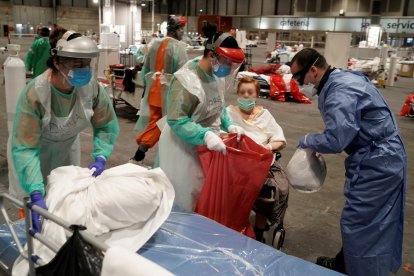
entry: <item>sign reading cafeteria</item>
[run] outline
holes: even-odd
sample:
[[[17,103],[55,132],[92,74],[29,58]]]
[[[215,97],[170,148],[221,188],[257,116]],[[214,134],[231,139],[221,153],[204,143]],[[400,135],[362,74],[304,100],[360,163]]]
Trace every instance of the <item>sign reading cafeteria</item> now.
[[[251,29],[264,29],[287,30],[299,30],[322,31],[353,32],[365,32],[367,27],[370,25],[370,18],[358,18],[352,17],[348,18],[340,17],[313,18],[303,17],[258,17],[254,18],[248,17],[242,17],[240,23],[240,28]],[[388,18],[382,17],[380,23],[385,32],[392,33],[414,33],[414,18]]]

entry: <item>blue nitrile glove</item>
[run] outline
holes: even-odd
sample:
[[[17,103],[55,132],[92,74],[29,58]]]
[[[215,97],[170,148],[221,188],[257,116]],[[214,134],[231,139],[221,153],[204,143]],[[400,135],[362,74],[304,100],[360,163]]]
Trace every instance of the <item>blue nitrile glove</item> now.
[[[92,176],[96,177],[100,175],[105,169],[105,167],[106,161],[104,157],[100,156],[99,156],[95,158],[95,162],[91,163],[88,167],[89,170],[95,169],[95,170],[92,175]]]
[[[37,191],[35,191],[30,195],[31,201],[31,206],[36,205],[46,210],[48,209],[44,200],[44,197],[41,192]],[[32,216],[32,227],[35,232],[41,232],[42,224],[43,217],[38,213],[32,210],[31,214]]]
[[[303,148],[307,148],[308,146],[306,142],[307,135],[306,135],[302,137],[301,137],[299,141],[298,147]]]

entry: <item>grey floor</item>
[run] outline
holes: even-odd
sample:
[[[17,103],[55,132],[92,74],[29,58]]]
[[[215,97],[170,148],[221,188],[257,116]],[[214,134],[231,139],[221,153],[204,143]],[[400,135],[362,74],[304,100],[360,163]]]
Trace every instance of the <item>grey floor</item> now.
[[[317,256],[325,255],[332,256],[338,251],[341,245],[340,239],[339,220],[344,201],[343,193],[345,153],[333,155],[325,155],[328,169],[328,174],[324,186],[319,192],[312,194],[301,194],[291,189],[289,205],[285,219],[287,234],[283,252],[314,262]],[[303,135],[309,132],[323,131],[323,124],[315,101],[311,105],[275,102],[268,99],[259,99],[258,103],[269,109],[284,130],[288,145],[283,152],[282,164],[286,165],[296,148],[298,139]],[[413,196],[414,182],[413,160],[414,156],[414,118],[397,117],[397,121],[403,136],[408,156],[408,181],[405,216],[405,227],[403,261],[407,269],[401,268],[397,275],[414,275],[407,270],[414,271],[414,200]],[[137,118],[134,110],[126,106],[118,106],[117,111],[121,132],[113,153],[108,162],[108,167],[116,166],[127,162],[136,150],[134,126]],[[7,173],[6,144],[8,135],[6,121],[4,84],[0,84],[0,192],[7,191],[8,184]],[[413,79],[399,78],[394,87],[380,88],[380,92],[384,95],[396,115],[402,106],[405,99],[414,89]],[[81,133],[82,145],[82,165],[87,166],[92,160],[90,156],[92,145],[92,129],[87,129]],[[157,148],[150,150],[145,161],[147,165],[152,165]],[[227,94],[226,99],[227,103],[235,103],[237,97],[233,94]],[[262,52],[256,59],[263,60]],[[0,224],[4,223],[4,219],[0,218]],[[0,78],[4,79],[1,71]],[[254,50],[253,55],[258,51]],[[13,217],[17,214],[13,212]]]

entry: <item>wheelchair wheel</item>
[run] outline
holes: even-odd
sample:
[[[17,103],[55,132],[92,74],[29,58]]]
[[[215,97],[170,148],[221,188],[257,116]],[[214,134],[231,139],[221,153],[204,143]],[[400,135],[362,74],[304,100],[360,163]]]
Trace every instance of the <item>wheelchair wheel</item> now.
[[[283,224],[280,225],[275,228],[275,229],[273,233],[272,245],[273,247],[276,242],[276,249],[281,250],[283,247],[285,238],[285,234],[286,232],[283,226]]]

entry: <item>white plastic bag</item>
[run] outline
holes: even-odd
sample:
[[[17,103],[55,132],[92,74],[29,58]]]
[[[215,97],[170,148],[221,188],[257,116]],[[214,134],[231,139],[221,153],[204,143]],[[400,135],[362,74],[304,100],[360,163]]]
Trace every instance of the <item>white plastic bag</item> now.
[[[327,170],[325,161],[322,155],[316,158],[315,152],[311,149],[304,149],[298,148],[292,157],[287,166],[286,171],[287,176],[292,187],[296,190],[300,192],[308,193],[312,193],[317,191],[321,188],[326,177]]]

